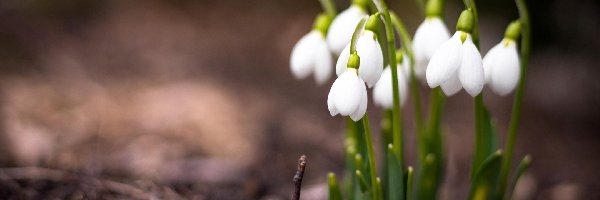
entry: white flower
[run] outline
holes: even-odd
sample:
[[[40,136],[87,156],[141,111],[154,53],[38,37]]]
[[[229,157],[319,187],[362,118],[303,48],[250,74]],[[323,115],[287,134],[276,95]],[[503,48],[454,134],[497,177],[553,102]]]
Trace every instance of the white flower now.
[[[294,47],[291,54],[290,64],[293,75],[299,79],[304,79],[312,72],[318,85],[326,82],[331,75],[332,69],[332,56],[328,49],[327,44],[322,33],[316,30],[313,30],[301,38]]]
[[[446,95],[450,96],[459,91],[462,86],[472,97],[477,96],[482,90],[484,83],[484,76],[482,60],[478,50],[472,41],[470,34],[460,31],[458,31],[435,52],[428,65],[426,71],[426,77],[428,85],[433,88],[441,85],[443,90]],[[461,37],[466,37],[463,43]]]
[[[516,86],[519,80],[520,74],[520,62],[515,41],[514,40],[505,38],[504,40],[492,48],[483,59],[483,64],[485,75],[485,79],[494,93],[504,96],[511,92]]]
[[[351,5],[350,7],[340,13],[332,22],[329,28],[328,33],[326,38],[329,49],[337,55],[340,55],[343,49],[350,41],[355,28],[361,19],[368,14],[363,9],[356,5]]]
[[[425,71],[428,63],[431,58],[437,49],[446,41],[450,38],[450,34],[446,26],[443,21],[440,17],[428,17],[421,24],[418,28],[415,34],[413,42],[413,46],[415,62],[415,74],[419,79],[424,80],[425,76]]]
[[[389,66],[385,68],[379,80],[375,86],[373,90],[373,99],[375,104],[383,108],[388,109],[393,108],[393,100],[392,77],[392,72]],[[398,85],[398,91],[400,98],[400,106],[404,105],[407,99],[408,95],[408,88],[407,84],[408,78],[407,74],[404,69],[409,65],[408,59],[404,59],[402,66],[398,65],[397,69]]]
[[[337,78],[333,84],[329,93],[327,102],[331,117],[339,114],[343,116],[350,116],[352,120],[357,121],[363,117],[367,108],[367,93],[365,84],[361,78],[357,76],[357,70],[349,67],[342,75]]]
[[[369,30],[365,30],[361,35],[356,42],[356,49],[357,53],[360,58],[360,63],[358,71],[360,76],[367,84],[369,88],[373,87],[377,82],[381,76],[383,69],[383,53],[381,49],[380,45],[374,32]],[[348,59],[350,55],[350,44],[347,45],[342,52],[339,57],[336,64],[336,74],[339,76],[344,72],[347,66]]]

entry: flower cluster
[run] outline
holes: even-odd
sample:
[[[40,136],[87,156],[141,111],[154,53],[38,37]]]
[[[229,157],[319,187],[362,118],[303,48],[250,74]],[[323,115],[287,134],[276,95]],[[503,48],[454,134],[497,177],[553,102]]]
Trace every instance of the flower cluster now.
[[[331,115],[349,116],[355,121],[360,120],[366,111],[368,99],[366,88],[374,88],[373,99],[376,105],[386,109],[393,108],[392,69],[389,65],[384,67],[383,51],[378,36],[379,27],[382,22],[379,13],[368,15],[366,9],[368,4],[363,0],[353,0],[352,5],[334,18],[323,14],[317,17],[313,30],[301,38],[292,50],[290,65],[293,75],[299,79],[307,78],[312,72],[317,83],[322,84],[328,81],[332,73],[333,55],[339,56],[335,65],[335,72],[338,77],[334,82],[329,93],[327,103]],[[442,19],[442,1],[430,0],[427,5],[426,18],[416,31],[413,44],[414,66],[413,71],[416,78],[426,81],[431,88],[440,87],[447,96],[451,96],[463,89],[473,97],[480,95],[486,82],[494,92],[500,95],[506,95],[514,89],[519,80],[520,66],[515,41],[519,31],[517,24],[507,32],[502,42],[491,49],[483,60],[473,40],[474,18],[471,9],[463,10],[457,23],[456,30],[452,37]],[[399,100],[402,106],[406,100],[408,95],[408,80],[411,72],[410,59],[405,59],[399,54],[397,76]]]
[[[355,34],[358,38],[355,42],[355,49],[352,49],[355,41],[350,41],[342,51],[336,64],[336,73],[339,77],[335,81],[331,88],[328,98],[328,108],[332,116],[339,114],[343,116],[349,116],[355,121],[360,120],[365,113],[368,100],[365,84],[370,88],[374,86],[380,79],[383,68],[383,53],[377,37],[376,31],[378,30],[379,19],[379,15],[371,15],[366,22],[363,28],[359,22],[358,27],[359,32]],[[356,83],[360,83],[358,87]],[[345,111],[353,111],[351,112],[343,112]]]

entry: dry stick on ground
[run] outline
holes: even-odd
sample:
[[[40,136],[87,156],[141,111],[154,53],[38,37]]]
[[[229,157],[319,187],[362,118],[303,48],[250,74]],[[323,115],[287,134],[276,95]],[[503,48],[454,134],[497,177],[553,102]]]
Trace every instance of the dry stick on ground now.
[[[307,161],[306,162],[306,157],[307,156],[303,155],[299,158],[298,163],[297,170],[293,178],[293,182],[295,186],[295,189],[293,193],[292,194],[292,200],[299,200],[301,187],[303,176],[305,169]]]
[[[149,199],[156,198],[156,196],[139,188],[127,184],[106,180],[102,180],[91,177],[73,174],[58,170],[34,167],[24,167],[20,168],[0,168],[0,180],[17,180],[21,179],[34,180],[47,180],[60,182],[62,181],[79,180],[97,187],[105,189],[122,194],[125,194],[137,199]]]

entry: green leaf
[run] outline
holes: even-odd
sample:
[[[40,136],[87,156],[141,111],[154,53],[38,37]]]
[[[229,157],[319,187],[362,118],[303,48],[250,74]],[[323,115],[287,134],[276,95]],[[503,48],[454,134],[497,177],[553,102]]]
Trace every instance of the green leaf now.
[[[411,197],[413,196],[411,190],[412,192],[413,178],[414,172],[412,167],[410,165],[407,169],[406,180],[406,200],[410,200],[414,199]]]
[[[482,164],[480,168],[478,168],[472,181],[471,189],[470,190],[469,199],[474,200],[484,200],[493,198],[495,188],[496,188],[501,167],[502,159],[502,151],[498,150],[487,158]]]
[[[383,117],[381,121],[381,137],[380,141],[383,154],[382,157],[382,163],[384,163],[382,166],[381,176],[382,178],[382,184],[383,188],[387,188],[390,184],[389,176],[388,171],[388,151],[387,149],[389,144],[393,143],[392,128],[392,110],[386,109],[383,113]],[[389,195],[386,191],[384,194],[384,199],[389,199]]]
[[[483,101],[481,95],[480,95],[475,98],[476,125],[475,148],[474,156],[472,166],[472,179],[474,176],[475,170],[480,168],[485,159],[495,152],[498,147],[498,138],[497,133],[494,122],[489,112],[486,108],[482,101]]]
[[[355,160],[355,164],[357,169],[361,170],[363,172],[367,172],[362,175],[366,178],[368,184],[371,185],[371,179],[370,172],[369,159],[368,147],[369,145],[365,138],[366,138],[366,130],[367,132],[369,127],[366,127],[364,122],[365,118],[364,116],[359,122],[355,123],[356,125],[356,129],[357,131],[355,136],[357,141],[358,152],[360,155],[361,160]]]
[[[376,177],[376,180],[374,186],[374,191],[376,195],[375,198],[375,200],[383,200],[383,196],[382,185],[381,179],[378,177]]]
[[[330,200],[342,200],[341,193],[340,189],[337,182],[336,177],[334,173],[330,172],[328,175],[329,197],[328,195],[328,198]]]
[[[388,199],[398,200],[400,199],[404,199],[404,185],[403,170],[396,154],[393,149],[393,145],[389,143],[387,150],[387,167],[388,173],[387,171],[388,176],[387,195]]]
[[[363,174],[360,170],[356,170],[356,172],[355,173],[359,183],[360,188],[363,193],[365,193],[369,192],[369,183],[368,185],[367,181],[363,175]]]
[[[530,155],[526,155],[521,161],[519,165],[518,164],[517,173],[515,179],[513,180],[512,187],[509,192],[508,199],[512,199],[512,195],[513,195],[517,184],[523,174],[529,167],[531,163],[531,157]]]
[[[436,198],[443,174],[443,136],[441,128],[441,121],[443,113],[444,101],[444,95],[441,89],[438,87],[433,90],[431,94],[431,98],[430,102],[431,106],[428,123],[428,127],[426,131],[419,135],[419,163],[415,182],[416,186],[415,199],[423,199],[427,200]]]
[[[417,181],[416,195],[415,199],[419,199],[428,200],[436,199],[437,195],[437,187],[436,183],[437,175],[437,159],[435,155],[430,153],[426,156],[422,165],[421,171],[418,172],[420,177]]]

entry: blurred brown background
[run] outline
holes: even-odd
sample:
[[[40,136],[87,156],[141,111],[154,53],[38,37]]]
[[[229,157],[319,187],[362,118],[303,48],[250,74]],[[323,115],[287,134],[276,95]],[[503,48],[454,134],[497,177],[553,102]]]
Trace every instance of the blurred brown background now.
[[[108,180],[130,185],[145,195],[171,199],[286,199],[292,190],[291,180],[298,156],[306,153],[309,161],[302,194],[304,199],[320,199],[325,197],[325,174],[330,171],[341,173],[343,167],[342,152],[343,118],[330,116],[325,105],[330,84],[317,87],[311,79],[299,81],[292,78],[289,68],[289,55],[295,42],[311,28],[312,21],[320,9],[318,0],[289,1],[277,0],[233,1],[149,0],[145,1],[5,0],[0,2],[0,157],[0,167],[40,166],[99,180]],[[518,186],[517,199],[600,199],[599,160],[600,147],[597,121],[600,117],[600,57],[600,2],[593,0],[536,0],[529,2],[533,27],[533,49],[515,159],[531,153],[534,164]],[[447,141],[447,174],[440,199],[462,199],[466,198],[473,134],[471,98],[463,92],[448,100],[445,113],[445,127]],[[127,191],[110,191],[107,186],[53,176],[30,174],[26,180],[10,180],[10,171],[4,170],[0,175],[0,196],[8,198],[132,198]],[[480,16],[482,55],[501,39],[505,26],[518,16],[513,1],[477,0]],[[503,137],[508,123],[512,97],[500,97],[488,92],[485,101],[496,117]],[[412,34],[422,19],[414,1],[389,1],[390,7],[398,12]],[[407,107],[407,153],[409,164],[414,165],[414,140],[411,109]],[[449,1],[446,21],[451,31],[462,7],[459,1]],[[370,104],[369,111],[376,132],[380,111]],[[338,9],[345,9],[349,2],[337,0]]]

